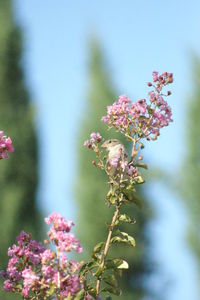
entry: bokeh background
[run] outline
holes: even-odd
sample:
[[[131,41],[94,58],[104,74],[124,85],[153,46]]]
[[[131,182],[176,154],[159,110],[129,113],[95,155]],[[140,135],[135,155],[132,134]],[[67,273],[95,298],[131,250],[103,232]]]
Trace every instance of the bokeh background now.
[[[90,165],[91,155],[81,146],[91,131],[100,131],[106,137],[111,136],[100,122],[100,118],[105,112],[106,106],[114,101],[120,93],[128,95],[133,101],[148,96],[147,82],[151,80],[151,74],[153,70],[173,72],[175,80],[169,100],[172,107],[174,123],[163,130],[157,142],[147,143],[143,155],[150,168],[145,174],[148,182],[139,192],[144,204],[141,212],[135,207],[130,208],[132,214],[137,220],[137,224],[130,230],[138,242],[135,250],[119,249],[117,255],[121,254],[128,258],[131,267],[120,282],[124,292],[120,299],[147,300],[153,299],[166,300],[200,300],[199,280],[200,274],[200,91],[200,2],[196,0],[187,1],[125,0],[78,1],[28,0],[0,0],[0,128],[13,138],[15,152],[9,159],[1,161],[0,188],[0,266],[5,268],[7,261],[6,250],[15,240],[16,236],[22,228],[32,233],[34,238],[38,239],[44,237],[43,217],[53,211],[57,211],[76,222],[75,231],[84,247],[84,258],[88,258],[89,252],[98,240],[104,237],[105,233],[104,219],[109,220],[111,213],[104,205],[105,185],[106,178]],[[2,292],[0,299],[18,299]]]

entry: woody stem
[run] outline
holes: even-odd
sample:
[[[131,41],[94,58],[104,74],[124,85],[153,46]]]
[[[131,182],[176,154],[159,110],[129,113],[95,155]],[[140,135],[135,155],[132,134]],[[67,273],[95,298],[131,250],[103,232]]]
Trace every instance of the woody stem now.
[[[110,241],[112,236],[113,230],[119,214],[120,207],[121,205],[119,204],[116,208],[115,212],[112,219],[111,226],[110,224],[108,234],[104,250],[101,257],[100,264],[100,269],[103,270],[105,263],[105,259],[108,253],[110,245]],[[100,291],[100,287],[102,279],[102,273],[98,278],[96,286],[96,295],[98,296]]]

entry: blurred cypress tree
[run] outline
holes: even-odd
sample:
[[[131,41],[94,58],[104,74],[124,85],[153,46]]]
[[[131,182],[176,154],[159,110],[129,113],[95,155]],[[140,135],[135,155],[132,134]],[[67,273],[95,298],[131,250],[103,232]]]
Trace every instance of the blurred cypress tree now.
[[[37,143],[34,126],[32,109],[29,102],[30,98],[24,79],[24,75],[22,65],[22,41],[21,32],[14,20],[12,13],[12,3],[8,0],[0,0],[0,129],[12,138],[15,151],[10,157],[11,158],[0,161],[0,190],[1,194],[0,203],[0,230],[1,234],[0,241],[0,269],[6,266],[7,262],[7,249],[15,241],[16,237],[22,229],[32,233],[34,238],[40,238],[41,228],[40,217],[37,210],[35,198],[37,183]],[[0,295],[0,299],[17,299],[17,297],[4,293]]]
[[[180,187],[182,194],[184,200],[188,211],[189,220],[188,225],[188,229],[187,234],[188,242],[196,258],[197,262],[199,277],[200,282],[200,234],[199,230],[200,226],[200,60],[195,56],[193,62],[194,68],[193,66],[194,71],[193,72],[194,76],[193,81],[194,82],[193,93],[188,104],[187,114],[186,133],[185,139],[186,143],[186,153],[183,164],[180,177],[181,178]]]
[[[90,81],[88,100],[83,113],[82,122],[80,126],[78,150],[78,175],[76,187],[76,195],[79,210],[78,221],[80,230],[77,233],[84,248],[84,257],[86,260],[97,242],[106,240],[107,230],[105,225],[105,221],[109,223],[112,217],[113,211],[105,206],[105,196],[109,188],[106,184],[107,178],[103,172],[92,166],[91,162],[94,157],[92,151],[89,151],[83,147],[83,143],[89,136],[92,131],[101,133],[105,139],[111,138],[119,138],[128,149],[129,144],[121,135],[117,134],[113,131],[107,131],[106,125],[101,123],[101,118],[106,112],[106,107],[116,99],[116,94],[112,86],[103,56],[100,48],[96,40],[92,40],[90,50],[89,83]],[[138,300],[148,293],[144,285],[144,278],[149,270],[149,260],[147,256],[148,246],[148,242],[146,234],[146,226],[151,214],[148,206],[142,194],[144,205],[144,209],[140,210],[134,205],[129,208],[127,213],[137,220],[136,225],[125,226],[124,230],[135,236],[137,245],[135,249],[131,249],[125,246],[114,249],[113,254],[117,257],[124,257],[129,263],[130,269],[124,272],[123,276],[120,280],[120,285],[123,292],[122,299],[131,300]]]

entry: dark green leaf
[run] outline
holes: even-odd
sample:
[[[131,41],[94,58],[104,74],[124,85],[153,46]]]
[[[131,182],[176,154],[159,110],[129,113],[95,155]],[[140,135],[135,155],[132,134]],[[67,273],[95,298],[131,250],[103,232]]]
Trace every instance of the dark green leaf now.
[[[105,265],[107,269],[119,268],[117,267],[119,266],[123,263],[123,259],[108,259],[107,261],[106,259]]]
[[[117,287],[117,281],[114,275],[112,274],[110,275],[109,275],[105,277],[103,277],[103,281],[113,287]]]
[[[94,268],[99,266],[97,262],[93,261],[88,262],[90,263],[84,263],[81,268],[79,272],[79,277],[85,276],[88,272],[90,270],[94,269]]]
[[[94,288],[90,288],[89,290],[88,288],[88,293],[94,297],[96,297],[96,289]]]
[[[145,120],[146,118],[146,116],[139,116],[139,120]]]
[[[153,109],[151,109],[148,105],[147,107],[148,113],[151,114],[153,113]]]
[[[126,197],[125,199],[129,202],[131,202],[135,204],[140,208],[142,208],[142,203],[139,197],[138,196],[137,197],[135,193],[130,191],[131,192],[127,191],[125,193],[124,191],[124,196]]]
[[[79,276],[81,277],[85,275],[88,271],[87,267],[88,263],[84,263],[81,267],[79,271]]]
[[[102,274],[103,270],[100,266],[95,273],[94,276],[98,277]]]
[[[120,296],[121,292],[122,291],[117,288],[112,287],[108,286],[110,287],[106,287],[101,290],[101,292],[108,292],[115,295]]]
[[[93,252],[95,253],[99,253],[101,251],[105,244],[105,242],[100,242],[97,244],[96,245],[94,248]]]

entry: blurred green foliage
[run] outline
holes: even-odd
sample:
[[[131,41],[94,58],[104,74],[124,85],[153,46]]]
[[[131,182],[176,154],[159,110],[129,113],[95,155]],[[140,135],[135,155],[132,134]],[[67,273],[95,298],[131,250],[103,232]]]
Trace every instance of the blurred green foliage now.
[[[185,202],[189,219],[188,220],[188,227],[187,236],[188,242],[196,258],[198,266],[199,278],[199,283],[200,281],[200,215],[200,61],[198,57],[194,57],[193,64],[193,92],[188,102],[187,113],[186,128],[185,145],[185,156],[183,164],[179,178],[181,179],[179,186],[179,190],[181,190],[182,195]]]
[[[106,112],[106,107],[116,99],[116,94],[112,86],[106,66],[107,66],[97,41],[93,39],[90,46],[89,86],[88,101],[82,114],[82,121],[79,132],[78,141],[78,168],[77,173],[76,196],[78,204],[78,219],[77,234],[84,249],[84,259],[88,259],[95,244],[100,241],[105,241],[107,234],[107,230],[105,222],[110,223],[113,213],[111,208],[106,207],[105,198],[109,188],[106,175],[97,168],[94,167],[91,162],[94,158],[94,153],[83,147],[83,143],[89,136],[91,132],[99,132],[106,139],[113,138],[117,138],[121,140],[127,149],[131,147],[123,137],[112,130],[108,131],[105,124],[101,123],[101,118]],[[124,246],[117,245],[111,252],[113,257],[124,258],[129,263],[130,269],[125,271],[120,281],[120,286],[123,292],[122,299],[131,300],[138,300],[143,298],[148,292],[144,284],[144,279],[150,270],[150,261],[148,255],[148,247],[149,243],[146,232],[146,227],[148,222],[151,217],[151,210],[144,197],[144,193],[140,189],[139,193],[143,200],[143,208],[141,211],[134,205],[128,207],[125,212],[137,220],[136,225],[126,225],[121,230],[127,232],[136,238],[136,245],[135,249]]]
[[[1,0],[0,3],[0,129],[12,138],[15,151],[10,156],[10,158],[0,161],[0,191],[1,195],[0,202],[0,230],[1,234],[0,261],[0,269],[5,268],[7,263],[7,248],[14,243],[18,234],[23,229],[31,233],[34,238],[41,238],[41,228],[40,217],[36,205],[35,197],[38,177],[37,174],[37,142],[33,119],[33,112],[30,103],[30,97],[24,79],[24,75],[22,65],[22,40],[20,28],[16,24],[12,12],[12,3],[8,0]],[[0,292],[0,299],[17,299],[17,297]]]

